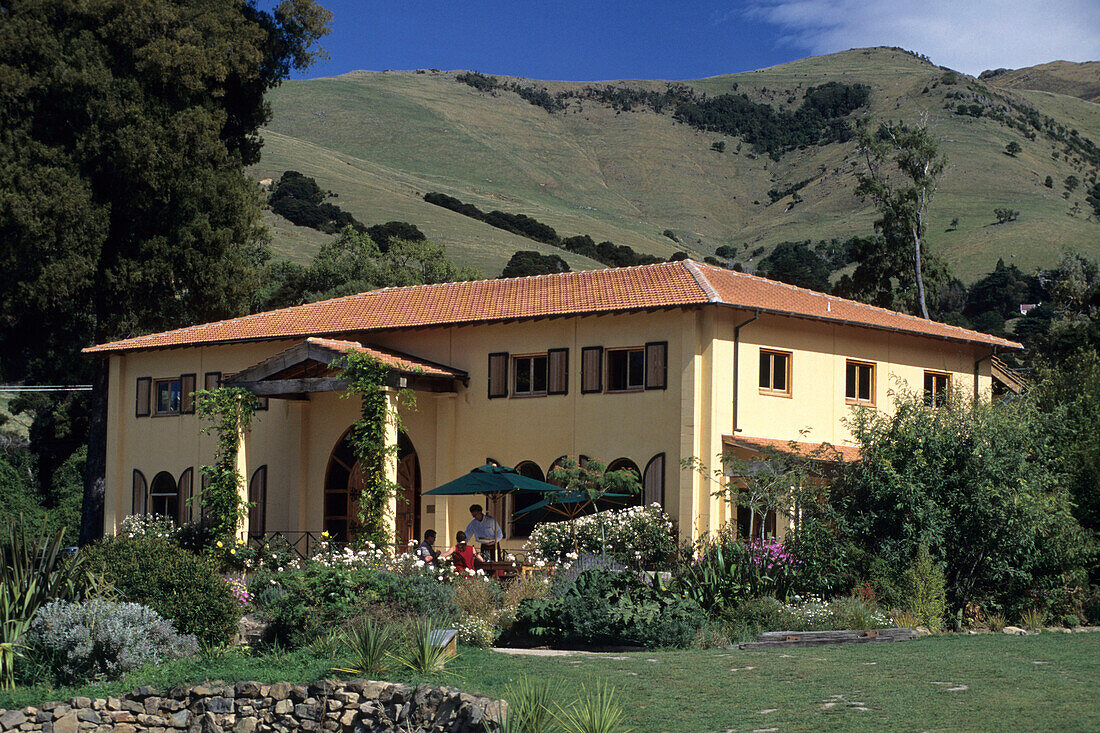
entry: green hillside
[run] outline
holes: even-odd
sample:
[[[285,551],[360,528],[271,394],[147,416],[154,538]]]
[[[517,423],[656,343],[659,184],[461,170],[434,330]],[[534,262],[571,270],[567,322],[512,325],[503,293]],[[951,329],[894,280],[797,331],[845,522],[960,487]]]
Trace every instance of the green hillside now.
[[[461,72],[420,71],[353,72],[339,77],[286,83],[269,96],[275,114],[266,132],[263,160],[252,172],[259,179],[278,177],[286,169],[299,170],[340,195],[335,202],[368,225],[396,219],[413,222],[431,238],[445,243],[453,259],[495,276],[516,249],[563,252],[423,202],[422,194],[438,190],[485,209],[527,214],[554,227],[562,237],[586,233],[665,258],[681,247],[699,258],[726,244],[742,248],[746,262],[752,251],[786,240],[840,238],[871,233],[873,211],[853,195],[858,162],[852,141],[790,151],[775,161],[738,138],[697,130],[639,105],[625,112],[590,99],[571,99],[563,111],[551,114],[508,90],[480,91],[455,79]],[[1063,246],[1100,257],[1100,224],[1085,200],[1085,184],[1064,198],[1062,181],[1072,174],[1084,184],[1096,169],[1077,151],[1067,159],[1065,144],[1040,131],[1035,140],[994,119],[956,114],[945,106],[975,103],[1013,117],[1030,108],[1083,137],[1100,143],[1100,107],[1076,98],[1033,91],[999,90],[894,49],[863,49],[809,59],[757,71],[685,82],[699,94],[741,93],[779,109],[794,110],[809,87],[832,81],[867,84],[872,90],[870,105],[854,114],[910,121],[925,113],[950,160],[932,211],[931,244],[966,280],[991,269],[999,256],[1026,269],[1052,264]],[[325,235],[280,221],[273,228],[273,247],[279,255],[300,260],[310,257]],[[579,83],[500,79],[557,93],[599,86],[663,90],[665,81]],[[786,196],[772,204],[766,192],[807,181],[796,197]],[[1019,220],[998,226],[992,211],[1001,206],[1020,211]],[[597,262],[564,252],[573,268],[599,267]],[[1005,155],[1005,145],[1014,139],[1023,149],[1016,157]],[[673,230],[682,246],[661,234]],[[722,139],[726,152],[711,150]]]
[[[984,71],[979,75],[979,79],[994,86],[1007,89],[1023,89],[1049,92],[1078,97],[1089,102],[1100,102],[1100,61],[1081,62],[1055,61],[1049,63],[1017,69],[1000,69]]]

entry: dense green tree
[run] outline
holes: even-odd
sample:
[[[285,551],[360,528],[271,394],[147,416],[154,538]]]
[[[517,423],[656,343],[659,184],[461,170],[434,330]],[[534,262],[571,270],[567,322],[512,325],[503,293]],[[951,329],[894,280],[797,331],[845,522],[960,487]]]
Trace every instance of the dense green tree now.
[[[338,232],[348,225],[361,232],[367,228],[353,216],[327,200],[337,195],[332,192],[322,190],[313,178],[292,170],[284,172],[276,183],[268,201],[268,206],[276,213],[297,225],[311,228],[331,234]]]
[[[409,241],[391,240],[384,254],[371,237],[348,226],[336,237],[322,246],[309,266],[286,262],[274,263],[265,270],[265,285],[254,302],[253,310],[265,310],[296,305],[355,294],[383,287],[414,285],[475,279],[481,275],[473,269],[456,267],[446,258],[444,248],[427,240]]]
[[[1005,153],[1011,157],[1015,157],[1022,149],[1018,142],[1013,140],[1008,143],[1005,148]]]
[[[937,180],[947,164],[946,156],[940,153],[938,142],[923,123],[913,126],[897,123],[883,123],[875,130],[864,120],[856,126],[860,151],[864,159],[866,172],[858,174],[857,194],[869,198],[878,210],[880,217],[874,224],[882,236],[882,241],[889,252],[885,258],[890,264],[889,270],[897,270],[897,263],[905,258],[900,254],[907,250],[911,268],[902,281],[903,286],[907,280],[915,285],[916,312],[928,319],[923,268],[926,257],[926,216],[937,187]],[[891,179],[887,166],[888,161],[898,170],[901,180]],[[889,273],[893,278],[901,273]]]
[[[1038,273],[1042,292],[1042,305],[1029,313],[1016,327],[1016,332],[1025,342],[1032,363],[1057,366],[1081,350],[1100,349],[1100,265],[1077,253],[1065,252],[1056,268]]]
[[[776,280],[822,292],[828,292],[830,288],[830,270],[825,259],[809,246],[810,242],[783,242],[777,245],[773,251],[759,263],[758,274]]]
[[[501,276],[506,278],[561,273],[570,271],[569,265],[558,255],[543,255],[536,251],[516,251],[505,267]]]
[[[1081,568],[1085,536],[1072,514],[1072,500],[1065,484],[1064,468],[1054,433],[1034,400],[1024,399],[992,405],[974,402],[955,394],[944,407],[928,410],[921,394],[899,390],[892,413],[858,410],[848,424],[861,449],[861,460],[847,466],[833,487],[833,501],[846,518],[852,540],[871,558],[877,558],[896,570],[908,565],[922,545],[928,545],[937,561],[945,562],[948,596],[956,609],[971,600],[1014,611],[1031,602],[1032,593],[1050,593],[1063,586],[1063,574]]]
[[[265,252],[257,186],[244,176],[244,166],[257,162],[261,143],[257,130],[271,115],[263,93],[316,58],[315,42],[325,33],[330,14],[310,0],[288,0],[269,13],[251,2],[207,0],[40,0],[0,6],[0,258],[6,276],[0,290],[2,355],[4,378],[71,380],[91,376],[93,389],[82,540],[88,540],[101,533],[107,382],[106,362],[79,365],[74,354],[82,345],[244,312]]]
[[[1002,319],[1016,318],[1019,314],[1019,306],[1024,303],[1034,302],[1037,298],[1038,283],[1034,276],[1025,275],[1016,265],[1006,266],[1003,259],[999,259],[993,272],[989,273],[972,284],[968,293],[965,314],[972,318],[989,311],[999,314]]]
[[[390,221],[383,224],[375,225],[366,229],[367,233],[382,252],[386,252],[392,240],[399,240],[413,242],[423,241],[427,239],[423,232],[415,225],[407,222],[399,221]]]

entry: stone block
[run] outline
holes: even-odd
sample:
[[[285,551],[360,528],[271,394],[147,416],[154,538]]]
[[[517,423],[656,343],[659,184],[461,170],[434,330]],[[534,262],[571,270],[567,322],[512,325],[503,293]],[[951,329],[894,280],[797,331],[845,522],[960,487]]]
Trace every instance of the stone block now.
[[[242,681],[237,683],[234,687],[236,697],[241,698],[256,698],[261,697],[261,687],[260,683],[252,681]]]
[[[277,701],[288,699],[290,692],[290,684],[280,682],[272,685],[270,687],[268,695],[273,699]]]
[[[143,703],[144,712],[149,715],[156,715],[159,713],[162,700],[160,697],[154,696],[144,698]]]
[[[255,717],[241,717],[236,723],[233,728],[233,733],[254,733],[257,727],[258,722]]]
[[[173,713],[169,716],[168,721],[171,726],[175,728],[186,728],[190,724],[192,715],[189,710],[184,709]]]
[[[28,721],[27,716],[20,710],[9,710],[0,715],[0,729],[7,730],[17,727]]]
[[[148,697],[155,696],[159,696],[159,691],[155,688],[151,686],[140,686],[130,693],[129,697],[139,700],[143,700]]]
[[[291,713],[294,709],[293,704],[289,699],[280,699],[275,703],[274,712],[278,715],[286,715]]]
[[[108,711],[116,711],[121,710],[121,702],[118,698],[114,697],[108,697],[106,706]]]
[[[78,709],[91,707],[91,700],[86,697],[75,697],[70,699],[69,703],[72,708]]]
[[[97,725],[101,723],[101,715],[93,709],[89,708],[86,708],[78,710],[77,715],[78,720],[84,722],[93,723]]]
[[[76,712],[70,711],[58,718],[53,723],[53,729],[54,733],[76,733],[79,729],[79,723]]]

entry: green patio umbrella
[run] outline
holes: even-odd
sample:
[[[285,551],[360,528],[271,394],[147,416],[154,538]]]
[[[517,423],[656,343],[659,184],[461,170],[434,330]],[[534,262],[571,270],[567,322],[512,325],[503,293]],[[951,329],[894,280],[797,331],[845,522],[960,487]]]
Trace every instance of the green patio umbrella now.
[[[559,489],[558,492],[514,513],[513,518],[541,510],[547,516],[558,515],[565,519],[571,520],[580,516],[593,504],[597,510],[607,508],[614,505],[623,506],[633,497],[627,494],[609,493],[594,499],[584,490],[565,491]]]
[[[469,473],[424,493],[424,495],[467,495],[484,494],[489,495],[509,493],[515,491],[529,491],[543,493],[553,492],[558,493],[564,491],[560,487],[524,476],[510,467],[486,464],[473,469]]]

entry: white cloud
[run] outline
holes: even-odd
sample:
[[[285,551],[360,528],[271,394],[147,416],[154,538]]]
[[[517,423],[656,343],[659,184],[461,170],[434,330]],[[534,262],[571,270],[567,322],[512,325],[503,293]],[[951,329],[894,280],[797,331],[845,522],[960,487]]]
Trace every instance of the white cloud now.
[[[1093,0],[926,0],[922,2],[887,0],[759,0],[750,4],[748,14],[777,26],[784,32],[781,42],[819,54],[869,46],[897,46],[929,56],[933,62],[975,75],[985,69],[1002,67],[1017,68],[1061,59],[1073,61],[1100,60],[1100,4]]]

